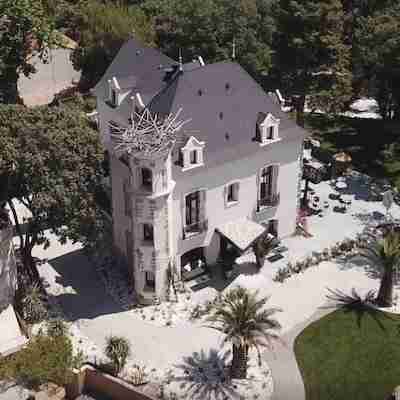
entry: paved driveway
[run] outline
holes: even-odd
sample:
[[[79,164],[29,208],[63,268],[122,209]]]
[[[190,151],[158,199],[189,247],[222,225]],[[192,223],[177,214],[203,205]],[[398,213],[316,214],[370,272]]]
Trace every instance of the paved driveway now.
[[[80,329],[87,337],[101,348],[103,348],[105,339],[110,334],[124,336],[130,340],[132,347],[133,358],[144,363],[150,367],[163,368],[173,363],[181,361],[182,357],[191,355],[195,352],[212,348],[220,349],[220,334],[213,330],[188,324],[174,328],[158,327],[143,321],[134,315],[132,311],[123,311],[111,298],[106,292],[95,270],[81,250],[77,250],[50,260],[47,264],[41,267],[41,273],[51,285],[57,284],[62,286],[64,292],[57,296],[68,320],[79,322]]]

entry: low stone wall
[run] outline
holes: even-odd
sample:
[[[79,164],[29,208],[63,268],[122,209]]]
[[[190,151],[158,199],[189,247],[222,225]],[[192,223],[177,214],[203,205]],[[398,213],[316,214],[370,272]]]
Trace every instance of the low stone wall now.
[[[86,391],[93,391],[97,393],[106,395],[115,400],[154,400],[154,399],[137,391],[135,387],[120,379],[101,372],[90,366],[86,365],[79,370],[74,370],[72,382],[66,387],[67,399],[73,400]]]

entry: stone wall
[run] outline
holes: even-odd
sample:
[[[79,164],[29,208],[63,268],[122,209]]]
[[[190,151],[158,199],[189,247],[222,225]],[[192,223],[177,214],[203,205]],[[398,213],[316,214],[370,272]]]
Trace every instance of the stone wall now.
[[[74,370],[73,379],[66,387],[67,399],[73,400],[86,391],[93,391],[101,395],[105,395],[114,400],[153,400],[152,398],[140,392],[132,385],[124,381],[123,380],[101,372],[90,366],[86,365],[79,370]]]
[[[8,227],[0,230],[0,312],[7,308],[12,303],[17,283],[17,276],[16,265],[12,241],[13,235],[13,228],[11,225]]]

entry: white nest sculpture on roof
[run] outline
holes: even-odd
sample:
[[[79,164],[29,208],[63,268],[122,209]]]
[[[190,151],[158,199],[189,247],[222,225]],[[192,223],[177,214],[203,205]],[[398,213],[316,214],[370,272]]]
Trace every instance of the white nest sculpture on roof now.
[[[157,114],[153,114],[147,107],[141,114],[135,112],[131,118],[131,126],[127,128],[116,124],[110,121],[110,127],[112,131],[111,137],[115,144],[114,148],[116,152],[126,153],[140,153],[143,155],[149,155],[160,152],[166,151],[172,147],[176,140],[177,134],[181,129],[189,120],[182,121],[178,119],[182,109],[180,109],[174,114],[170,114],[164,119]]]

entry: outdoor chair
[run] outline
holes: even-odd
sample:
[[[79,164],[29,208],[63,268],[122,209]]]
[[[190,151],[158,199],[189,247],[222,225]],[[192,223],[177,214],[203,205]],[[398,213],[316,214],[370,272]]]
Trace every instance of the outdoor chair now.
[[[334,206],[333,211],[339,213],[346,213],[346,210],[347,212],[346,206]]]
[[[339,195],[341,194],[335,193],[331,193],[328,195],[329,199],[334,200],[339,200],[341,196]]]

